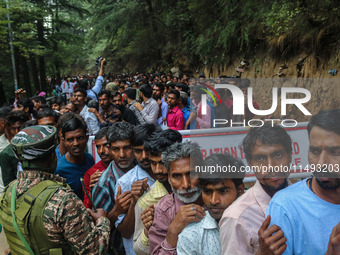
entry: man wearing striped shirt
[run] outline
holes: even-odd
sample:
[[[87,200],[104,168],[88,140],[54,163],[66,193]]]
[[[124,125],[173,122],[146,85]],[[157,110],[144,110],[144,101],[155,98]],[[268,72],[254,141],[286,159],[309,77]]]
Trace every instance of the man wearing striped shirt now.
[[[99,208],[103,208],[107,212],[111,222],[115,222],[120,214],[126,213],[131,201],[131,196],[130,192],[125,192],[116,198],[116,202],[114,199],[114,192],[117,180],[135,166],[132,146],[133,130],[133,126],[126,122],[119,122],[112,125],[109,129],[107,134],[107,138],[110,143],[112,152],[113,160],[108,167],[102,174],[98,182],[92,190],[92,194],[94,205]]]

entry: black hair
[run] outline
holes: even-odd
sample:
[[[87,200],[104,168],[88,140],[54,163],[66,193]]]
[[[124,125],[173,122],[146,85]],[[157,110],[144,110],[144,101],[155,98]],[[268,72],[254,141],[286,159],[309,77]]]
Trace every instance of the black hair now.
[[[28,120],[28,117],[24,112],[20,111],[13,111],[9,113],[7,117],[7,121],[9,125],[11,125],[19,121],[24,123],[25,122]]]
[[[188,101],[188,96],[186,92],[182,91],[180,91],[180,99],[181,99],[184,106],[186,106]]]
[[[34,100],[36,102],[41,102],[41,104],[46,104],[46,99],[44,97],[40,96],[35,96],[31,97],[32,102]]]
[[[10,113],[12,110],[10,107],[4,106],[5,107],[1,107],[0,110],[0,118],[6,120],[7,122],[7,118]]]
[[[39,109],[40,112],[42,109],[51,109],[50,105],[46,104],[42,104]]]
[[[153,85],[156,86],[160,89],[160,90],[163,94],[164,91],[164,87],[163,83],[159,82],[157,82]]]
[[[73,118],[64,122],[61,127],[63,137],[65,137],[65,133],[72,131],[74,131],[78,129],[82,129],[86,135],[87,131],[87,126],[85,120],[81,118],[82,119],[77,118]]]
[[[98,97],[99,97],[105,94],[110,100],[111,96],[111,91],[109,90],[101,90],[98,95]]]
[[[250,80],[246,78],[244,79],[242,79],[239,85],[239,88],[246,88],[250,87]]]
[[[151,137],[144,142],[144,146],[145,150],[149,151],[151,155],[156,156],[165,151],[168,147],[177,142],[180,143],[182,142],[182,135],[178,131],[170,129],[165,129],[167,130],[156,130],[151,136]]]
[[[221,154],[213,153],[206,158],[203,162],[203,168],[215,167],[219,166],[220,167],[225,167],[225,171],[221,171],[199,172],[199,182],[202,187],[206,186],[210,184],[215,184],[223,182],[226,179],[230,179],[235,183],[236,188],[243,183],[243,180],[245,176],[244,168],[244,164],[241,160],[236,158],[229,154]]]
[[[313,116],[312,117],[309,122],[307,126],[308,136],[309,136],[313,127],[316,126],[328,131],[332,132],[338,135],[340,135],[340,109],[333,109],[331,110],[324,110]]]
[[[87,93],[85,89],[80,87],[81,88],[76,88],[78,89],[74,90],[74,93],[79,92],[81,92],[85,98],[87,97]]]
[[[48,108],[43,108],[45,109],[40,110],[37,115],[37,120],[39,120],[45,117],[49,117],[52,116],[54,118],[55,122],[56,123],[57,123],[60,116],[60,114],[53,110]]]
[[[175,89],[176,83],[171,81],[172,82],[168,82],[167,85],[169,86],[166,86],[170,89]]]
[[[86,92],[88,85],[88,81],[85,79],[81,79],[83,80],[78,80],[77,85],[78,83],[78,88],[84,89]]]
[[[125,94],[129,99],[134,100],[136,99],[136,89],[134,88],[128,88],[125,90]]]
[[[175,95],[177,100],[180,98],[180,92],[177,90],[173,89],[169,91],[168,94],[169,95],[170,94],[174,94]]]
[[[98,101],[92,99],[90,100],[89,101],[87,105],[89,108],[95,108],[98,112],[99,108],[99,104]]]
[[[134,138],[133,125],[127,122],[116,122],[118,123],[114,123],[108,130],[107,135],[107,140],[111,143],[118,141],[125,140],[129,140],[132,146]]]
[[[38,125],[37,122],[37,120],[28,120],[22,124],[20,128],[21,129],[22,129],[33,126]]]
[[[139,91],[143,93],[143,95],[147,98],[151,98],[152,96],[153,91],[152,87],[148,84],[144,84],[140,87]]]
[[[150,138],[150,137],[158,128],[155,124],[149,123],[145,123],[141,125],[139,125],[134,127],[134,135],[133,146],[140,146],[144,145],[144,142]]]
[[[176,87],[183,89],[181,90],[187,93],[189,89],[188,85],[184,83],[180,82],[182,83],[178,83],[177,82]]]
[[[103,137],[107,137],[107,132],[108,134],[109,127],[104,127],[100,129],[95,135],[95,140],[105,138]]]
[[[272,124],[266,123],[261,127],[257,127],[251,128],[246,136],[243,141],[243,147],[246,157],[248,161],[252,160],[252,153],[253,149],[258,141],[265,145],[281,144],[285,150],[288,155],[291,155],[292,151],[292,140],[286,131],[280,126],[276,124],[272,127]]]
[[[50,100],[50,106],[52,107],[53,104],[56,104],[61,105],[62,103],[61,99],[57,97],[53,98]]]
[[[120,96],[122,96],[120,92],[116,91],[112,93],[112,98],[113,98],[119,95]]]
[[[21,99],[17,101],[17,105],[21,105],[25,108],[28,107],[29,109],[29,113],[33,113],[34,111],[34,103],[32,102],[33,101],[27,98],[22,98],[24,99]]]

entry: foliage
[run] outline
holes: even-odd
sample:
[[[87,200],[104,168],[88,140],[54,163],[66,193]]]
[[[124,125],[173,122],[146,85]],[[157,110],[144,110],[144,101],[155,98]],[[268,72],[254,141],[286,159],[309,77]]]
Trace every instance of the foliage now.
[[[93,71],[95,58],[100,55],[108,59],[107,70],[113,72],[158,71],[168,70],[174,66],[178,66],[183,70],[194,70],[214,65],[225,65],[237,58],[251,58],[258,52],[269,50],[276,59],[287,59],[301,51],[307,54],[312,52],[320,58],[327,59],[336,49],[340,36],[337,32],[340,27],[340,2],[336,0],[213,0],[170,0],[166,1],[154,0],[9,0],[10,10],[5,9],[5,0],[1,0],[0,10],[0,66],[1,78],[6,89],[14,86],[10,66],[10,57],[7,22],[7,14],[9,10],[14,39],[15,56],[17,63],[18,77],[21,86],[25,85],[34,89],[44,87],[43,75],[55,76],[59,78],[63,75]]]

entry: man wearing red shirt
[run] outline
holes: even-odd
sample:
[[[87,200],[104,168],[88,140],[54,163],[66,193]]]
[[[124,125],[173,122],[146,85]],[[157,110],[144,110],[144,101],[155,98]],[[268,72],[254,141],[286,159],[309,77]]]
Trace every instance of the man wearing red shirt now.
[[[111,151],[110,144],[107,140],[106,134],[107,134],[109,127],[105,127],[101,129],[100,129],[95,136],[95,143],[97,150],[97,152],[101,159],[101,161],[100,161],[94,165],[85,173],[84,178],[84,183],[88,194],[91,195],[91,191],[92,187],[90,187],[90,183],[91,175],[95,174],[96,172],[98,173],[98,177],[96,178],[99,178],[101,173],[102,172],[108,167],[113,158],[112,157]],[[92,208],[92,206],[89,199],[83,189],[84,196],[84,200],[83,202],[86,208]]]
[[[168,94],[167,101],[169,107],[169,111],[167,117],[167,124],[170,129],[177,130],[183,130],[184,128],[184,117],[182,112],[178,105],[178,101],[180,97],[180,95],[179,91],[175,90],[171,90]]]

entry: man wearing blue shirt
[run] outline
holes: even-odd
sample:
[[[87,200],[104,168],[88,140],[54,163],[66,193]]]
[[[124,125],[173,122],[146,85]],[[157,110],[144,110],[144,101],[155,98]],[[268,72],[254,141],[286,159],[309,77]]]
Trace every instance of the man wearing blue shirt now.
[[[310,164],[310,168],[313,172],[313,177],[308,179],[303,180],[277,193],[272,199],[268,207],[267,212],[271,217],[271,224],[275,224],[279,226],[287,239],[286,243],[287,247],[283,254],[340,254],[333,251],[340,248],[339,227],[340,201],[340,109],[323,111],[312,117],[307,127],[310,145],[309,143],[308,159]],[[329,244],[331,233],[333,238],[339,240]],[[337,230],[331,231],[337,226]]]
[[[158,82],[153,85],[153,97],[157,102],[159,106],[161,111],[157,120],[157,124],[161,127],[166,121],[169,109],[168,104],[163,100],[164,90],[164,86],[162,83]]]
[[[123,242],[125,249],[127,255],[134,255],[135,253],[133,249],[133,235],[135,223],[135,206],[138,199],[141,196],[155,183],[155,175],[152,171],[148,153],[144,147],[144,142],[149,139],[156,129],[156,125],[147,123],[134,128],[134,134],[133,149],[138,165],[129,171],[119,179],[118,179],[115,190],[115,196],[117,197],[119,185],[121,189],[121,193],[128,191],[131,191],[132,199],[127,213],[119,215],[118,219],[115,223],[116,228],[120,231],[123,237]]]
[[[80,178],[83,178],[87,170],[92,167],[95,163],[93,156],[85,151],[87,145],[88,137],[86,134],[87,132],[87,126],[83,119],[77,118],[73,118],[66,121],[62,124],[62,141],[67,149],[67,153],[58,160],[57,164],[57,168],[54,174],[59,174],[60,176],[65,178],[67,183],[81,200],[83,200],[82,186],[81,185]]]

